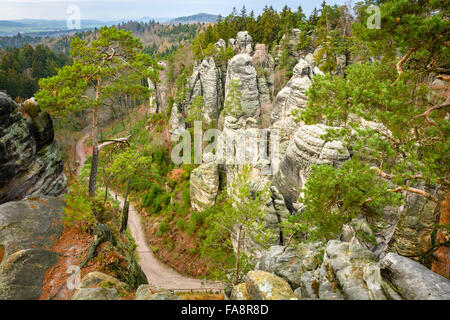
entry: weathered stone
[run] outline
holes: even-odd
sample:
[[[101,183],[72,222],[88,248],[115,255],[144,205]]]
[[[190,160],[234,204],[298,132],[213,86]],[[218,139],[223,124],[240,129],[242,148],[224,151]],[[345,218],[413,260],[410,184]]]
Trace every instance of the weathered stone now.
[[[254,122],[253,127],[256,127],[260,122],[260,112],[261,104],[259,99],[259,95],[257,73],[252,64],[252,58],[247,54],[238,54],[229,60],[227,72],[225,91],[225,100],[229,93],[229,88],[231,81],[235,80],[239,82],[240,86],[240,93],[242,94],[241,103],[241,110],[236,110],[236,114],[233,116],[239,124],[240,128],[244,127],[244,123],[248,123],[249,119]],[[222,113],[222,117],[224,118],[228,115]],[[227,121],[225,121],[225,127],[227,127]]]
[[[67,186],[67,180],[63,172],[63,164],[61,148],[57,142],[53,140],[54,136],[53,127],[50,117],[47,113],[38,111],[32,118],[23,116],[19,107],[5,93],[0,93],[0,110],[5,113],[0,115],[0,203],[21,199],[28,195],[39,194],[57,196],[63,193]],[[32,101],[28,103],[36,103]]]
[[[241,284],[234,286],[231,292],[230,296],[230,300],[250,300],[249,295],[248,297],[247,287],[246,283],[241,283]]]
[[[80,288],[114,288],[119,292],[123,291],[127,289],[127,284],[126,284],[111,276],[100,272],[91,272],[86,275],[82,280],[80,284]]]
[[[222,49],[226,49],[226,43],[224,39],[219,39],[217,43],[216,42],[215,46],[218,50]]]
[[[240,31],[242,32],[238,32],[236,39],[233,43],[233,40],[231,43],[236,53],[239,54],[245,53],[246,54],[252,54],[253,52],[253,39],[248,32],[249,31]]]
[[[313,77],[318,74],[323,74],[319,70],[302,58],[293,70],[293,76],[284,88],[280,91],[275,99],[270,120],[273,128],[279,130],[280,144],[280,154],[278,158],[282,158],[285,154],[290,141],[298,128],[304,123],[297,123],[294,119],[292,112],[300,112],[306,108],[307,99],[306,92],[312,84]],[[278,169],[278,162],[274,166],[275,173]]]
[[[74,295],[72,296],[72,300],[121,300],[121,298],[117,290],[113,288],[83,288],[75,291]]]
[[[403,299],[414,300],[450,300],[450,280],[447,279],[433,272],[422,265],[410,259],[394,253],[388,253],[380,262],[381,275],[386,282],[388,282]]]
[[[183,300],[173,292],[168,290],[163,289],[150,285],[141,285],[136,292],[136,296],[135,300]]]
[[[299,191],[304,185],[309,174],[312,165],[331,164],[336,167],[346,160],[350,158],[349,152],[340,141],[327,141],[322,138],[330,127],[320,125],[303,126],[299,128],[290,142],[285,156],[281,162],[279,171],[275,175],[272,184],[276,186],[285,199],[288,209],[293,211],[294,205],[297,201],[300,194]]]
[[[262,271],[250,271],[247,275],[245,279],[248,295],[250,298],[250,300],[297,300],[296,296],[287,282],[281,278],[270,273]]]
[[[214,59],[211,57],[207,57],[202,62],[202,63],[194,67],[194,71],[188,83],[190,89],[189,100],[189,105],[199,96],[203,96],[203,113],[207,121],[218,120],[220,113],[220,109],[223,102],[223,94],[222,75],[220,70],[216,65]]]
[[[403,211],[400,214],[400,219],[396,226],[395,231],[389,244],[388,251],[392,251],[402,255],[418,255],[423,253],[432,247],[432,234],[435,228],[436,218],[438,215],[439,206],[434,202],[416,194],[411,193],[407,193],[405,201],[406,204]],[[436,190],[426,190],[435,195],[436,195]],[[418,186],[414,186],[420,189],[427,189],[422,185]]]
[[[309,245],[301,244],[296,247],[274,246],[264,253],[262,257],[257,264],[256,269],[276,274],[288,282],[294,290],[301,286],[301,277],[304,272],[314,270],[319,266],[320,244],[313,244]]]
[[[9,299],[33,300],[39,298],[41,294],[41,287],[43,283],[45,272],[56,263],[59,257],[57,253],[50,251],[62,232],[63,201],[57,198],[41,196],[31,199],[14,202],[10,202],[0,205],[0,246],[4,251],[4,256],[0,265],[0,300]]]
[[[180,111],[179,107],[175,102],[171,110],[171,115],[169,120],[169,124],[170,132],[171,134],[175,133],[178,130],[183,130],[187,127],[186,126],[184,122],[184,118]]]
[[[150,296],[147,300],[184,300],[177,295],[173,292],[167,291],[169,292],[161,292],[155,293],[155,294]]]
[[[201,211],[205,209],[214,205],[216,200],[217,195],[219,190],[219,172],[218,165],[214,161],[204,163],[197,168],[192,171],[190,178],[190,183],[191,205],[193,209],[197,211]]]
[[[326,247],[326,259],[324,259],[324,264],[329,267],[340,287],[345,299],[354,300],[369,300],[372,298],[385,299],[384,295],[381,295],[380,286],[373,283],[368,287],[364,279],[364,271],[366,268],[366,278],[369,279],[370,273],[368,267],[377,265],[378,259],[373,253],[357,244],[334,241],[329,241]],[[374,290],[373,294],[370,293],[370,289]]]

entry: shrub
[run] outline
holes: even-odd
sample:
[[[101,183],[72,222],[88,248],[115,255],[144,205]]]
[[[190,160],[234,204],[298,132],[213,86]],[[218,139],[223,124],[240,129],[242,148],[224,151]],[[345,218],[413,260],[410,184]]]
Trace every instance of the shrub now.
[[[186,229],[186,221],[182,218],[181,218],[177,220],[176,224],[178,229],[182,231]]]

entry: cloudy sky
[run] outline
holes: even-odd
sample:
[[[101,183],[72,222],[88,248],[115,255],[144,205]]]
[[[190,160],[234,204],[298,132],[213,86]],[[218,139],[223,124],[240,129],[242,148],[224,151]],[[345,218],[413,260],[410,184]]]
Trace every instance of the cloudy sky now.
[[[79,6],[81,13],[81,19],[102,19],[106,20],[138,18],[147,17],[174,17],[185,16],[201,12],[226,15],[229,14],[234,6],[240,9],[244,3],[248,10],[254,10],[258,14],[266,4],[271,5],[278,10],[287,5],[292,8],[297,8],[300,4],[308,14],[314,7],[319,7],[323,0],[288,0],[280,1],[258,0],[164,0],[43,0],[0,0],[0,20],[10,20],[27,18],[40,19],[65,20],[70,15],[66,12],[71,5],[75,5]],[[327,3],[342,3],[347,2],[344,0],[327,0]]]

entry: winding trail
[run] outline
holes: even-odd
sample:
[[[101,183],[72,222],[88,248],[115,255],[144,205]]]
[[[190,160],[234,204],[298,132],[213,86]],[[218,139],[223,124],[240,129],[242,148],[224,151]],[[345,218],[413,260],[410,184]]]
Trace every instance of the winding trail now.
[[[206,281],[184,276],[178,273],[174,270],[157,259],[149,247],[145,238],[144,229],[141,222],[141,217],[135,208],[130,204],[128,221],[128,225],[130,232],[138,246],[136,251],[138,255],[140,265],[147,278],[148,282],[153,285],[165,289],[177,291],[210,291],[223,291],[223,285],[219,282]],[[76,152],[79,164],[77,171],[78,176],[80,174],[82,166],[86,160],[87,156],[83,145],[84,141],[91,136],[88,132],[83,138],[78,141],[76,147]],[[110,192],[120,203],[123,208],[124,200],[121,195],[112,190]]]

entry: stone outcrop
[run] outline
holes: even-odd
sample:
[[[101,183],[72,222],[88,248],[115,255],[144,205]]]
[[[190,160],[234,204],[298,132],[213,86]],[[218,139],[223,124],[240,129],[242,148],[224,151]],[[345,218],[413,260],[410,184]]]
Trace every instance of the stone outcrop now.
[[[217,195],[219,191],[219,167],[217,163],[213,161],[212,156],[207,159],[211,161],[204,163],[197,168],[192,171],[190,178],[190,183],[191,205],[193,209],[197,211],[201,211],[205,209],[214,205],[216,200]]]
[[[260,111],[261,105],[259,97],[257,74],[256,70],[253,66],[251,57],[247,54],[238,54],[229,60],[226,78],[225,97],[225,101],[230,94],[230,84],[233,80],[238,82],[241,95],[241,110],[236,110],[235,114],[231,115],[222,113],[222,116],[225,123],[224,126],[234,129],[242,128],[247,125],[255,127],[256,125],[260,123]]]
[[[284,88],[280,91],[275,99],[270,120],[273,128],[279,130],[280,142],[280,157],[284,156],[288,146],[289,142],[297,130],[302,124],[294,121],[293,111],[300,112],[306,108],[307,99],[306,92],[312,84],[313,77],[318,74],[323,74],[320,70],[306,60],[301,59],[294,69],[293,76]],[[278,166],[278,164],[275,164],[275,171]]]
[[[323,253],[320,246],[303,245],[298,248],[288,248],[283,252],[284,247],[278,246],[271,247],[258,262],[257,267],[276,274],[288,282],[292,288],[297,288],[294,292],[299,299],[354,300],[450,300],[450,281],[411,259],[390,252],[381,260],[371,251],[353,242],[348,243],[335,240],[331,240],[327,244]],[[243,292],[242,288],[236,288],[237,292]],[[308,256],[313,259],[304,259]]]
[[[44,195],[57,196],[63,193],[67,186],[67,180],[63,172],[63,166],[62,153],[59,145],[54,139],[54,134],[52,122],[48,113],[41,111],[33,99],[26,101],[23,108],[15,103],[11,98],[4,93],[0,93],[0,203],[21,199],[29,195],[40,194]],[[28,110],[29,114],[22,110]]]
[[[116,289],[119,292],[127,290],[127,284],[126,284],[111,276],[100,272],[91,272],[86,275],[82,280],[80,284],[80,288],[86,289],[87,288],[96,288],[107,287]]]
[[[73,296],[72,295],[72,300],[93,300],[97,301],[108,300],[121,300],[121,298],[117,290],[113,288],[105,288],[101,287],[103,288],[84,288],[76,290]]]
[[[252,62],[257,72],[258,87],[261,105],[267,105],[271,104],[273,100],[274,82],[274,71],[275,65],[273,57],[269,54],[266,45],[262,44],[256,44],[254,53],[252,57]]]
[[[0,264],[0,300],[34,300],[39,298],[41,294],[41,286],[43,285],[45,272],[57,262],[59,257],[57,253],[51,251],[51,249],[63,231],[62,220],[63,212],[62,208],[64,203],[60,198],[41,196],[15,202],[10,202],[0,205],[0,246],[4,251],[4,256]]]
[[[189,100],[190,105],[198,96],[202,96],[204,104],[203,109],[203,115],[207,121],[218,120],[220,114],[220,110],[223,103],[223,92],[222,75],[220,70],[216,65],[214,59],[211,57],[207,57],[202,62],[202,63],[194,67],[193,74],[189,80],[188,84],[190,89]]]
[[[413,300],[450,300],[450,280],[447,279],[433,272],[422,265],[410,259],[394,253],[388,253],[380,262],[379,266],[382,277],[387,282],[394,287],[396,292],[404,299]]]
[[[248,295],[246,283],[241,283],[241,284],[234,286],[231,292],[230,296],[230,300],[250,300],[250,298]]]
[[[246,290],[249,300],[297,300],[296,296],[286,281],[279,277],[270,273],[262,271],[251,271],[246,275],[245,280]],[[246,291],[241,288],[232,289],[236,292],[241,292],[243,298],[246,297],[245,292]]]
[[[171,111],[171,115],[169,121],[169,130],[171,134],[173,134],[178,130],[183,130],[187,127],[184,121],[185,119],[181,113],[179,106],[175,103],[173,104]]]
[[[435,228],[436,218],[439,214],[439,207],[436,203],[421,196],[411,193],[407,193],[405,201],[406,205],[400,215],[400,219],[397,224],[391,242],[390,240],[388,251],[392,251],[402,255],[418,255],[423,253],[432,247],[432,234]],[[436,194],[435,190],[429,190],[432,194]],[[423,186],[419,186],[419,189],[427,189]]]
[[[273,178],[272,184],[276,186],[285,199],[287,207],[290,211],[294,211],[294,205],[297,201],[299,196],[299,190],[304,186],[312,165],[331,164],[338,167],[341,163],[350,158],[349,152],[340,141],[326,141],[321,137],[326,134],[329,127],[318,125],[306,125],[299,128],[290,142],[285,155],[282,159],[279,170]]]
[[[155,286],[147,285],[141,285],[136,292],[136,296],[135,300],[183,300],[178,296],[174,293],[174,292],[154,287]]]
[[[273,246],[263,254],[263,255],[256,266],[256,270],[261,270],[275,274],[286,280],[294,290],[301,286],[301,277],[305,271],[313,271],[318,267],[320,258],[320,244],[311,244],[309,245],[301,244],[297,247]]]
[[[234,50],[237,54],[241,54],[243,53],[252,55],[253,51],[253,39],[250,34],[246,31],[240,31],[242,32],[238,32],[236,39],[229,39],[228,43]]]

